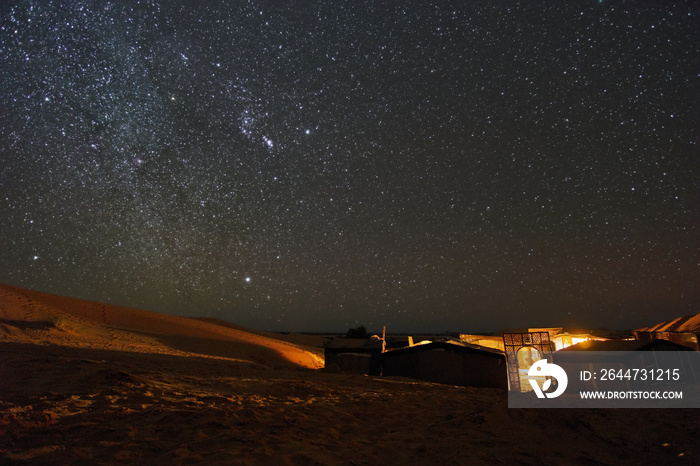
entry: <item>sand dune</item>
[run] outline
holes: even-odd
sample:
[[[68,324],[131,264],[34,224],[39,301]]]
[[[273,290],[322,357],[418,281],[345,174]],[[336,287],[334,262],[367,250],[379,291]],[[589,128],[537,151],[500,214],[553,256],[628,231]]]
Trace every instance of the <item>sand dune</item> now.
[[[382,464],[698,464],[700,429],[695,410],[540,410],[508,409],[505,391],[445,386],[396,378],[369,377],[312,370],[318,360],[312,352],[267,335],[218,322],[206,322],[87,302],[3,286],[0,291],[0,464],[345,464],[349,465]]]
[[[315,369],[323,366],[323,360],[319,353],[276,339],[251,332],[241,327],[227,326],[210,322],[94,302],[85,301],[22,289],[0,284],[0,335],[5,341],[20,343],[44,343],[95,349],[115,349],[151,353],[197,355],[233,359],[273,367],[298,366]]]

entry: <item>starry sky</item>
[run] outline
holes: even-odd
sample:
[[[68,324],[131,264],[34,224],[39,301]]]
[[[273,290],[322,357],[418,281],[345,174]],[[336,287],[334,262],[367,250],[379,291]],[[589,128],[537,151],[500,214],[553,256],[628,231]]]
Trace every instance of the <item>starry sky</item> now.
[[[576,326],[633,328],[700,311],[700,4],[695,1],[574,0],[548,1],[358,1],[230,1],[2,1],[0,14],[0,282],[60,294],[180,315],[218,317],[261,330],[341,331],[362,324],[375,331],[490,331],[521,326]]]

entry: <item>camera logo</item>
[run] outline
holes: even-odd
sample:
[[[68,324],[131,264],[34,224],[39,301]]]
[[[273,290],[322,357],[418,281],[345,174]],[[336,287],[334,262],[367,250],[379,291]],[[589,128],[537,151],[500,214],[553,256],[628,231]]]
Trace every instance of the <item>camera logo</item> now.
[[[558,387],[553,393],[544,393],[551,388],[552,383],[552,379],[545,379],[541,388],[536,379],[528,379],[538,398],[555,398],[561,395],[566,389],[568,382],[568,378],[566,372],[558,365],[549,362],[545,359],[540,359],[529,368],[528,377],[534,377],[538,378],[547,377],[552,377],[556,379]]]

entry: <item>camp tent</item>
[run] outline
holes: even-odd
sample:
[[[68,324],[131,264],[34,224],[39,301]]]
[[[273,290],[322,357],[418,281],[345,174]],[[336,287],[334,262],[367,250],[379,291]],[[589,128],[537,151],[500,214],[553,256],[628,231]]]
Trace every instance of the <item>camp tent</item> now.
[[[438,341],[390,351],[383,353],[382,365],[384,376],[399,376],[440,383],[463,386],[507,388],[507,376],[505,356],[501,351],[460,342],[452,341]]]

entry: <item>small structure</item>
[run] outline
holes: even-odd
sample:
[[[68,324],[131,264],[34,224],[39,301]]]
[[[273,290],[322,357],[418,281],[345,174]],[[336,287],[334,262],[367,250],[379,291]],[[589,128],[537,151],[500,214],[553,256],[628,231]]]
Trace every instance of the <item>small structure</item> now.
[[[383,375],[407,377],[426,381],[453,385],[479,387],[507,388],[506,363],[504,354],[500,351],[456,341],[438,341],[385,352],[382,356]]]
[[[371,375],[381,375],[383,340],[376,338],[367,339],[345,338],[334,338],[325,348],[325,368],[335,367],[342,372],[348,372]]]

